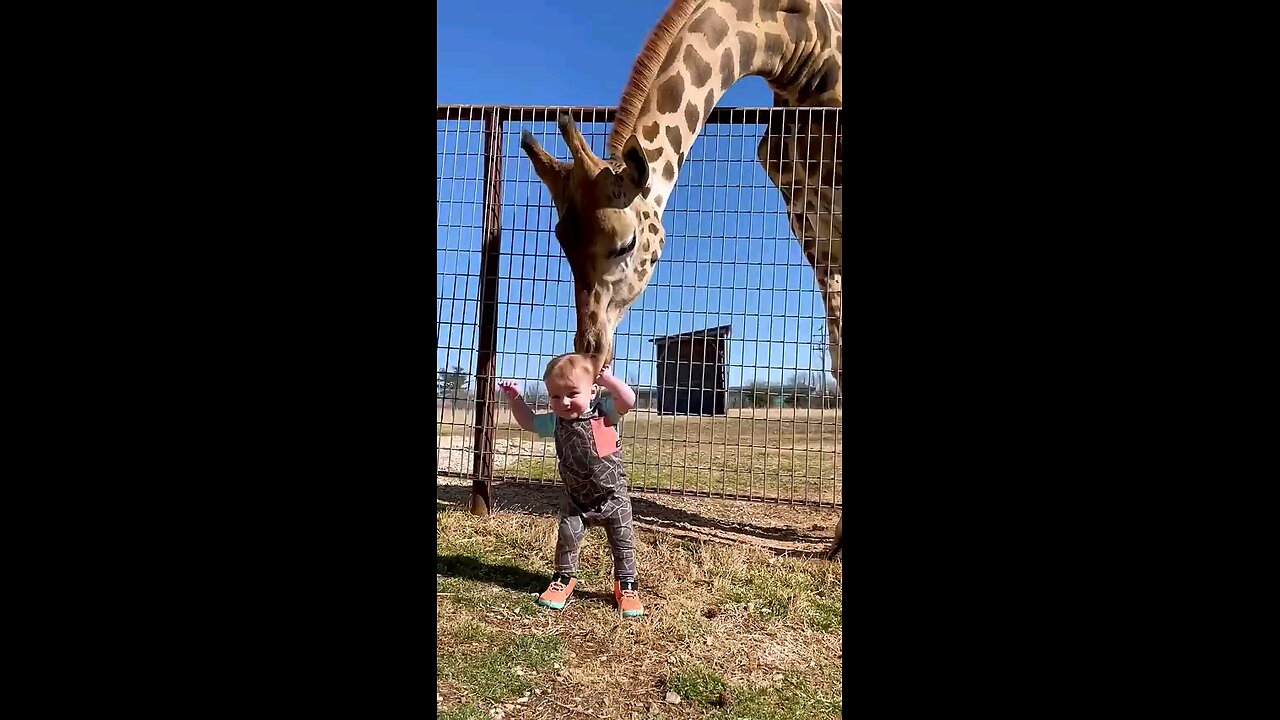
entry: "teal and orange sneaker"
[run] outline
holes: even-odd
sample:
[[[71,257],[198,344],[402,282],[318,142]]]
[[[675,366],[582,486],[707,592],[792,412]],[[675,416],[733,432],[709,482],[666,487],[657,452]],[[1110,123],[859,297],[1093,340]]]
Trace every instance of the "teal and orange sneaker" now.
[[[623,617],[638,617],[644,614],[643,606],[639,600],[636,583],[632,581],[615,581],[615,599]]]
[[[558,572],[553,575],[548,588],[537,600],[537,604],[555,609],[564,609],[576,585],[576,578]]]

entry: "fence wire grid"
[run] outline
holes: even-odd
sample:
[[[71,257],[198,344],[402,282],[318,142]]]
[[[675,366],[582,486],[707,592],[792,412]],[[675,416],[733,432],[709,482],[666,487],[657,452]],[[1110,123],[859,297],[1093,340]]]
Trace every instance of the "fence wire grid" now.
[[[756,149],[769,121],[782,113],[810,113],[809,127],[839,130],[839,109],[716,108],[689,153],[663,215],[667,241],[650,283],[616,329],[613,371],[635,390],[638,404],[619,424],[628,483],[633,490],[835,507],[842,507],[841,408],[829,361],[824,306],[812,270],[792,232],[783,197],[761,168]],[[528,129],[554,158],[572,159],[556,126],[558,114],[569,113],[594,151],[604,158],[613,108],[437,106],[437,408],[438,476],[552,484],[558,481],[554,442],[519,428],[494,383],[515,379],[535,412],[549,411],[542,373],[549,358],[572,350],[575,322],[572,273],[553,232],[557,218],[552,199],[519,146],[520,131]]]

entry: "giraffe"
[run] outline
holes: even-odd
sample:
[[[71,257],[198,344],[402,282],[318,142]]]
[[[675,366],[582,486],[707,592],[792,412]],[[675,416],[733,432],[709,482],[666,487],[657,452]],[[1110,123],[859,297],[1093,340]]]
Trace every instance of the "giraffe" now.
[[[549,155],[526,130],[520,145],[553,198],[559,219],[554,231],[574,276],[576,317],[575,351],[595,355],[600,365],[612,359],[614,331],[627,310],[647,286],[666,243],[662,215],[684,161],[718,100],[737,80],[753,75],[764,78],[774,93],[774,107],[842,107],[842,0],[673,0],[646,41],[625,85],[609,138],[607,158],[598,158],[567,115],[558,120],[573,162],[562,162]],[[842,286],[842,143],[840,129],[818,112],[808,119],[784,120],[771,117],[756,154],[786,204],[792,230],[812,270],[824,302],[832,374],[841,392]],[[827,556],[832,559],[842,548],[842,518]]]

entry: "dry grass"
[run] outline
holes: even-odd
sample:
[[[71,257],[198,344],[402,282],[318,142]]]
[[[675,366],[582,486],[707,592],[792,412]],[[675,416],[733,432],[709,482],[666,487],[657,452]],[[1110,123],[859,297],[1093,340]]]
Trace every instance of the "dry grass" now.
[[[715,417],[662,416],[646,411],[632,411],[622,422],[624,463],[633,489],[674,489],[694,492],[739,494],[763,498],[784,498],[824,503],[842,502],[840,417],[836,411],[773,408],[730,410],[728,415]],[[497,416],[495,464],[501,474],[538,480],[554,480],[557,476],[553,444],[519,428],[505,408]],[[439,468],[470,472],[473,440],[472,413],[464,409],[438,409]]]
[[[732,718],[760,720],[793,720],[840,717],[842,612],[840,563],[773,553],[750,544],[692,541],[637,520],[637,560],[646,615],[639,619],[622,619],[613,604],[610,553],[602,531],[594,529],[583,542],[579,590],[565,611],[547,610],[534,603],[551,574],[556,520],[542,509],[500,507],[501,511],[481,519],[462,511],[459,502],[437,500],[438,717],[453,720],[502,716],[509,718]],[[679,705],[664,702],[669,690],[682,697]],[[498,497],[512,498],[512,489],[504,486]]]

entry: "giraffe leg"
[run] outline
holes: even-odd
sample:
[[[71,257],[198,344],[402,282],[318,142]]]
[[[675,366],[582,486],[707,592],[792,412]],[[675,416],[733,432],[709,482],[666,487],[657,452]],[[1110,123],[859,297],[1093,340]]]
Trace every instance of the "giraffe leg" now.
[[[828,336],[828,343],[832,372],[841,398],[843,397],[841,348],[842,342],[842,279],[839,267],[814,265],[815,278],[822,295],[826,312],[826,320]],[[837,522],[833,543],[827,551],[827,559],[831,560],[842,551],[842,518]],[[802,239],[802,245],[806,242]]]
[[[838,270],[817,275],[818,283],[823,293],[824,302],[827,312],[827,324],[832,370],[841,398],[842,391],[841,352],[842,332],[841,277]],[[833,543],[827,553],[827,559],[831,560],[842,551],[842,516],[836,526]]]
[[[831,372],[842,397],[842,222],[838,187],[842,184],[839,151],[813,153],[814,145],[809,141],[802,150],[795,141],[797,137],[813,138],[812,128],[805,130],[770,125],[758,147],[758,156],[768,176],[781,193],[787,205],[791,228],[815,274],[815,280],[824,302]],[[827,551],[827,558],[832,559],[842,551],[842,517],[836,524],[833,543]]]

